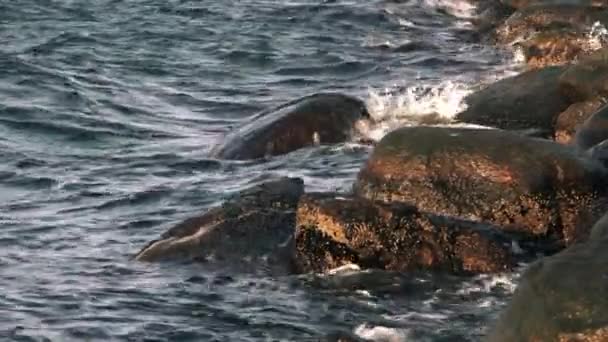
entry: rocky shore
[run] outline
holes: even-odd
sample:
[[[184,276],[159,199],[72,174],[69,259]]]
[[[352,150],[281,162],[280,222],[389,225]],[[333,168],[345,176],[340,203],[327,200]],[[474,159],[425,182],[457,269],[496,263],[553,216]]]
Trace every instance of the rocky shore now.
[[[488,333],[488,341],[608,341],[608,218],[608,172],[606,168],[608,139],[608,50],[601,39],[590,36],[600,26],[608,26],[608,1],[513,1],[480,3],[479,31],[486,41],[500,48],[520,50],[528,67],[522,74],[493,83],[466,98],[467,109],[456,116],[456,122],[487,126],[491,129],[455,128],[425,126],[398,128],[378,141],[349,193],[305,193],[302,179],[282,178],[256,185],[226,200],[224,204],[179,224],[143,248],[134,258],[145,262],[173,259],[200,261],[211,260],[239,264],[243,259],[277,273],[324,272],[353,263],[365,268],[404,272],[422,270],[466,275],[509,271],[520,262],[531,262],[508,308]],[[332,144],[356,139],[358,126],[372,119],[362,101],[343,94],[316,94],[257,115],[252,122],[237,129],[212,152],[216,158],[233,159],[266,158],[316,144]]]

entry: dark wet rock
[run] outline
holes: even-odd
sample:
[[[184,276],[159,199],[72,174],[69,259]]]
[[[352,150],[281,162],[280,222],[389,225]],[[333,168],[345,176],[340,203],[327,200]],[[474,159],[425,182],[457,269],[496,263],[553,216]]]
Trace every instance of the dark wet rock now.
[[[547,341],[580,342],[584,341],[593,342],[608,341],[608,236],[599,233],[607,231],[608,220],[602,219],[593,228],[594,235],[587,242],[574,245],[556,255],[542,259],[530,266],[523,276],[509,305],[487,338],[488,342],[506,342],[517,341],[528,342]]]
[[[582,125],[577,131],[574,141],[577,147],[582,150],[586,150],[600,143],[608,138],[608,106],[605,105],[586,119]]]
[[[554,140],[563,144],[568,144],[573,141],[577,131],[587,119],[605,104],[605,100],[598,98],[572,104],[563,112],[558,115],[555,125],[555,129]]]
[[[472,222],[423,213],[408,204],[374,202],[366,199],[329,193],[314,193],[305,195],[301,198],[298,208],[295,241],[296,253],[294,261],[297,270],[301,272],[324,272],[345,265],[354,263],[362,267],[398,271],[409,271],[423,269],[439,270],[459,274],[489,273],[510,270],[514,261],[511,250],[512,239],[493,227]]]
[[[529,38],[514,45],[520,50],[527,65],[532,68],[541,68],[551,66],[568,64],[575,60],[580,56],[586,54],[595,49],[594,45],[590,43],[588,32],[578,32],[566,29],[558,29],[535,33]]]
[[[420,210],[495,224],[507,231],[519,231],[535,235],[541,240],[556,241],[558,245],[566,245],[586,237],[590,226],[605,210],[604,199],[606,178],[604,168],[597,162],[584,157],[573,148],[547,140],[530,138],[508,131],[473,129],[427,127],[411,127],[399,129],[388,134],[378,143],[366,164],[359,173],[354,189],[356,194],[374,200],[405,202],[415,204]]]
[[[561,76],[559,82],[562,93],[574,102],[587,100],[599,97],[608,97],[608,47],[595,52],[590,55],[580,59],[577,64],[570,66]]]
[[[363,101],[356,98],[340,94],[321,93],[309,96],[287,103],[277,108],[258,114],[251,118],[246,119],[246,123],[226,136],[223,142],[214,148],[211,153],[214,157],[226,159],[254,159],[269,156],[285,154],[303,147],[319,144],[330,144],[343,142],[349,140],[358,121],[364,119],[369,119],[369,114]]]
[[[285,251],[278,246],[290,240],[293,235],[295,226],[295,212],[298,201],[304,190],[303,180],[297,178],[280,178],[280,179],[259,184],[238,193],[225,201],[221,206],[213,208],[202,215],[188,219],[178,224],[147,245],[134,257],[138,261],[155,261],[176,259],[201,261],[210,260],[243,263],[247,260],[254,263],[267,258],[270,267],[289,266],[282,259]]]
[[[598,161],[607,168],[608,168],[608,140],[604,140],[604,141],[594,146],[586,152],[587,154],[590,158]]]
[[[608,7],[608,1],[604,0],[501,0],[502,3],[513,8],[520,9],[529,7],[546,6],[565,5],[581,7]]]
[[[545,32],[553,30],[568,30],[574,32],[589,32],[592,27],[596,22],[605,23],[608,21],[608,11],[603,9],[564,5],[551,5],[547,6],[536,6],[522,9],[516,12],[495,29],[495,38],[498,43],[505,44],[511,44],[515,42],[528,39],[538,32]]]
[[[551,137],[554,129],[553,125],[558,114],[565,110],[569,104],[560,93],[558,87],[558,78],[565,69],[561,67],[549,67],[542,69],[528,71],[516,76],[503,79],[490,85],[478,92],[469,95],[465,100],[468,108],[457,115],[456,120],[463,122],[512,130],[533,128],[545,131]]]

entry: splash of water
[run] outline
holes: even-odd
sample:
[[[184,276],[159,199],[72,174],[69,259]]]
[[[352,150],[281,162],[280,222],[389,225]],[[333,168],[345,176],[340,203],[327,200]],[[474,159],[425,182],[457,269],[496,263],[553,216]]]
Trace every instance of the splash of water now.
[[[370,326],[366,324],[362,324],[354,329],[354,333],[358,336],[362,338],[367,340],[387,342],[403,342],[407,341],[410,334],[410,331],[406,329],[399,329],[380,326]]]
[[[593,50],[597,50],[607,45],[608,41],[608,29],[603,25],[599,22],[595,22],[590,29],[588,35],[588,41],[589,49],[593,51]]]

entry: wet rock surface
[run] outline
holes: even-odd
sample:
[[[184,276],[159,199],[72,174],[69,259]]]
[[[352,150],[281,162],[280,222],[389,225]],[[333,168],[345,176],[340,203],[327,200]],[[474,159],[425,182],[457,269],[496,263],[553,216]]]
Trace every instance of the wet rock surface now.
[[[288,254],[288,244],[284,245],[293,235],[295,224],[295,211],[298,201],[304,190],[303,180],[297,178],[283,178],[256,185],[240,192],[228,199],[220,206],[211,209],[202,215],[188,219],[178,224],[144,247],[134,258],[140,261],[182,260],[204,261],[210,258],[216,261],[225,261],[246,267],[251,263],[256,263],[268,259],[268,267],[284,268],[288,266],[284,259]]]
[[[608,7],[608,1],[604,0],[502,0],[501,2],[510,7],[520,9],[530,7],[540,6],[555,5],[564,5],[584,7]]]
[[[491,223],[500,226],[503,230],[525,232],[566,245],[586,237],[592,224],[602,214],[605,207],[605,171],[600,164],[577,153],[575,149],[546,140],[529,138],[512,132],[494,130],[424,127],[400,128],[390,133],[379,142],[366,164],[362,169],[354,186],[355,193],[372,200],[399,201],[415,204],[422,211]]]
[[[599,97],[604,97],[608,96],[608,47],[594,52],[590,55],[580,59],[577,63],[569,67],[560,78],[560,89],[563,94],[573,101],[583,101]]]
[[[587,119],[601,108],[605,103],[604,99],[599,98],[589,100],[572,104],[563,112],[558,115],[555,125],[555,129],[554,140],[559,143],[566,144],[573,142],[576,133]]]
[[[575,143],[581,150],[586,150],[600,143],[608,138],[608,106],[604,106],[594,113],[588,118],[585,121],[577,131],[575,138]]]
[[[589,33],[585,31],[575,31],[567,29],[556,29],[554,30],[540,32],[533,34],[527,39],[515,44],[520,50],[528,66],[532,68],[540,68],[559,65],[568,64],[579,57],[593,50],[595,46],[589,42]]]
[[[586,341],[608,341],[608,237],[598,232],[605,231],[608,220],[602,219],[592,228],[595,233],[587,242],[575,245],[553,256],[542,259],[531,265],[524,275],[509,305],[488,337],[488,342],[527,341]]]
[[[296,228],[294,266],[300,272],[324,272],[345,265],[353,263],[365,268],[372,268],[396,271],[411,271],[420,269],[441,270],[449,273],[464,274],[487,273],[509,270],[513,266],[515,259],[511,252],[512,239],[492,226],[419,212],[414,206],[401,203],[381,203],[351,196],[327,193],[313,193],[302,196],[298,207]]]
[[[300,148],[317,144],[330,144],[343,142],[351,138],[356,124],[359,120],[369,119],[369,114],[363,101],[356,98],[341,94],[321,93],[302,98],[285,104],[277,108],[255,115],[242,126],[237,128],[225,137],[223,142],[216,146],[211,152],[212,156],[224,159],[253,159],[289,153]]]
[[[561,74],[565,69],[561,67],[550,67],[542,69],[528,71],[516,76],[504,79],[490,85],[478,92],[472,94],[465,99],[468,106],[466,110],[456,116],[457,121],[511,130],[524,129],[539,129],[545,131],[547,136],[553,136],[555,117],[568,107],[569,103],[561,94],[558,87],[558,80]]]

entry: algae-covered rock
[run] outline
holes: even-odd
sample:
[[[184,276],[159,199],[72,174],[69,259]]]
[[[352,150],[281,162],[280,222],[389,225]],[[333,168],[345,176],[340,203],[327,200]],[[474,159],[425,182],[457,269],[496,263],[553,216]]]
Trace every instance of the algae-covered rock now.
[[[295,240],[296,253],[294,259],[295,268],[301,272],[324,272],[353,262],[363,267],[397,271],[407,271],[426,269],[469,274],[498,272],[508,270],[512,267],[515,260],[511,251],[512,239],[490,225],[482,224],[424,213],[409,205],[400,203],[387,204],[350,196],[328,193],[305,194],[301,199],[298,207]]]
[[[363,101],[347,95],[327,93],[322,93],[305,97],[282,105],[272,110],[263,112],[246,120],[245,124],[237,128],[225,137],[223,142],[213,148],[211,152],[212,156],[225,159],[252,159],[289,153],[300,148],[317,144],[330,144],[344,142],[351,138],[355,126],[358,121],[369,119],[369,114]]]
[[[586,236],[592,223],[603,213],[606,177],[603,166],[581,155],[573,148],[542,139],[529,138],[512,132],[493,130],[431,127],[409,127],[396,130],[387,135],[378,143],[366,164],[361,170],[354,187],[355,193],[372,200],[399,201],[415,204],[422,211],[452,216],[495,224],[508,231],[519,231],[558,241],[562,244],[567,245]]]
[[[469,95],[465,100],[468,108],[456,116],[457,121],[512,130],[525,129],[538,129],[544,131],[546,136],[553,136],[555,117],[567,108],[569,104],[559,91],[558,84],[558,78],[565,69],[561,67],[550,67],[546,68],[528,71],[516,76],[503,79],[490,85],[478,92]]]
[[[282,267],[286,269],[289,265],[283,254],[287,252],[280,247],[293,236],[295,225],[295,211],[298,201],[304,190],[303,181],[298,178],[281,178],[276,180],[265,182],[244,190],[229,198],[220,206],[211,209],[202,215],[188,219],[171,228],[158,239],[151,242],[136,255],[134,259],[142,261],[185,260],[207,261],[205,260],[224,261],[235,264],[242,264],[247,260],[254,264],[263,260],[270,260],[268,267]]]
[[[487,342],[509,342],[513,341],[530,342],[544,341],[571,342],[596,342],[608,340],[608,237],[599,234],[600,230],[606,231],[606,220],[601,220],[593,229],[597,234],[585,243],[575,245],[555,255],[540,260],[530,266],[523,276],[509,305],[487,338]]]
[[[585,101],[574,103],[567,108],[564,112],[560,113],[555,124],[555,132],[554,137],[555,141],[564,144],[568,144],[572,142],[577,132],[586,120],[605,104],[604,100],[600,98],[596,98]]]

